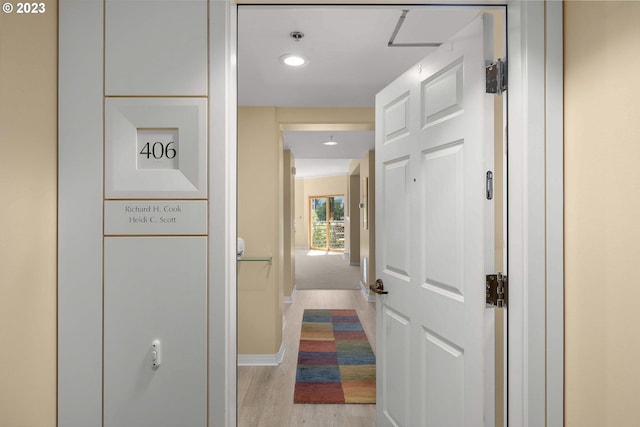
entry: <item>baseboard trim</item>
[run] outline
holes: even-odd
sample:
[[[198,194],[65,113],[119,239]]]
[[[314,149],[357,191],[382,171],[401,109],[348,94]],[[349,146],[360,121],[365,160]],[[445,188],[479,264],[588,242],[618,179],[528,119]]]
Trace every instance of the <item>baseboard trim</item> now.
[[[237,360],[237,366],[277,366],[281,363],[283,359],[285,354],[285,350],[284,343],[281,343],[280,349],[277,354],[258,354],[254,355],[246,354],[239,354]]]
[[[297,290],[294,285],[294,287],[292,291],[291,296],[284,296],[283,298],[283,302],[286,303],[293,303],[293,299]]]
[[[360,286],[360,290],[364,298],[367,302],[375,302],[376,300],[375,295],[371,294],[368,288],[361,282],[359,282]]]

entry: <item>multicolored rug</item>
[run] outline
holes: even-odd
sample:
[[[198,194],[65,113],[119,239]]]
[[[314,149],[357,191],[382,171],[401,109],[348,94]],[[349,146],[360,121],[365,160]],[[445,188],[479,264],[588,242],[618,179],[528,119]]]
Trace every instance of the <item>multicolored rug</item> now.
[[[348,403],[363,403],[372,404],[376,402],[376,372],[375,357],[355,310],[349,309],[305,309],[303,316],[294,398],[294,403],[320,403],[325,404]]]

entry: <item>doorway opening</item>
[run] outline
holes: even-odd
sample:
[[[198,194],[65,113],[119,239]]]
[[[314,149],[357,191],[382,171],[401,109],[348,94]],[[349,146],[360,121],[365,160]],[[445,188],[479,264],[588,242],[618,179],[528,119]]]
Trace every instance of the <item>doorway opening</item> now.
[[[310,249],[332,251],[344,251],[345,247],[345,199],[344,195],[337,195],[335,196],[313,196],[309,198],[310,208],[309,233]]]
[[[295,151],[288,143],[288,138],[301,137],[310,145],[313,137],[324,140],[322,133],[344,131],[348,123],[373,121],[373,101],[376,93],[403,71],[428,54],[434,47],[422,46],[411,39],[415,23],[424,28],[449,28],[452,33],[472,19],[481,9],[473,7],[327,6],[240,6],[238,10],[238,106],[242,110],[269,108],[272,121],[280,131],[274,150],[279,153],[283,150]],[[360,280],[367,292],[370,280],[375,280],[374,238],[367,241],[367,253],[360,244],[355,254],[353,238],[366,239],[353,231],[356,224],[359,233],[374,229],[375,206],[373,200],[363,200],[362,195],[374,196],[375,172],[372,166],[365,179],[365,171],[348,169],[343,172],[349,181],[349,194],[341,201],[348,214],[343,214],[342,237],[331,239],[331,202],[326,198],[315,197],[308,199],[308,228],[295,216],[287,220],[285,211],[280,225],[286,246],[288,228],[293,227],[293,243],[284,252],[285,259],[295,252],[297,235],[306,234],[307,248],[320,247],[326,250],[349,250],[349,262],[360,264]],[[283,68],[282,64],[273,60],[273,51],[260,43],[270,41],[277,45],[281,56],[290,52],[304,52],[315,38],[319,39],[326,33],[338,38],[334,45],[325,44],[329,59],[325,60],[309,55],[307,64],[298,69]],[[354,65],[343,65],[343,55],[367,52],[367,48],[349,48],[351,40],[379,40],[386,50],[394,52],[393,60],[385,61],[369,51],[368,56],[377,59],[377,65],[371,67],[361,59]],[[293,167],[297,179],[304,164],[312,159],[328,165],[334,160],[346,160],[329,156],[320,159],[314,152],[309,157],[293,156]],[[250,398],[251,391],[242,391],[238,396],[239,425],[243,425],[245,405],[240,400]],[[394,48],[386,45],[403,13],[406,19],[404,25],[394,35]],[[449,35],[420,35],[418,41],[444,41]],[[317,213],[317,224],[324,223],[324,231],[312,227],[312,211],[324,209],[324,214]],[[239,136],[239,182],[243,182],[242,143]],[[239,271],[239,317],[243,312],[243,290]],[[377,84],[369,79],[381,70],[390,73]],[[424,24],[429,11],[439,16],[429,25]],[[284,299],[293,298],[294,286],[288,290],[284,284]],[[388,12],[391,16],[386,31],[382,15]],[[350,91],[354,88],[364,89],[368,94],[357,95]],[[275,290],[274,304],[279,305],[280,290]],[[321,76],[333,76],[333,83],[324,82]],[[289,172],[288,168],[282,168],[285,184]],[[358,115],[356,119],[339,119],[351,114]],[[282,316],[287,309],[286,305],[274,317]],[[242,185],[238,185],[238,199],[242,198]],[[292,40],[290,33],[304,33]],[[397,66],[396,70],[385,70],[391,64]],[[351,194],[352,188],[359,188],[358,195]],[[366,31],[365,35],[356,36],[357,31]],[[241,342],[242,324],[240,320],[239,338]],[[355,74],[355,80],[349,80],[349,73]],[[239,120],[239,135],[244,131]],[[267,274],[273,274],[274,270],[263,270]],[[363,156],[347,158],[362,160]],[[338,91],[329,93],[331,86]],[[277,272],[285,277],[288,272]],[[290,399],[285,393],[281,399]],[[291,268],[295,272],[295,259]],[[317,115],[310,119],[308,113]],[[355,211],[352,205],[357,200]],[[276,253],[279,248],[270,248]],[[238,385],[245,381],[239,378]]]

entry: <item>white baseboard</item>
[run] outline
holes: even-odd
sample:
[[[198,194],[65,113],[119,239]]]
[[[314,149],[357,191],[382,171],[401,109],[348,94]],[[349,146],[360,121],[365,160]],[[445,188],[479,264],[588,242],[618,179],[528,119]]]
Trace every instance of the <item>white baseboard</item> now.
[[[253,355],[243,354],[239,354],[237,360],[237,366],[277,366],[281,363],[283,359],[285,354],[285,350],[284,343],[282,343],[279,352],[276,354],[261,354]]]
[[[376,301],[376,297],[370,291],[362,282],[359,282],[361,292],[364,298],[367,302],[374,302]]]
[[[293,303],[293,299],[297,290],[296,291],[295,285],[292,291],[291,296],[284,296],[283,298],[283,302],[286,303]]]

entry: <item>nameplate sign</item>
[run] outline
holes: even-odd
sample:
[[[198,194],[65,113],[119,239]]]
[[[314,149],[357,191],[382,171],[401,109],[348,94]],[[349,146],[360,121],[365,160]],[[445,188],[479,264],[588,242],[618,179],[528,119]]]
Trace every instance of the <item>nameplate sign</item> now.
[[[104,235],[207,235],[207,208],[206,201],[157,201],[105,201]]]

